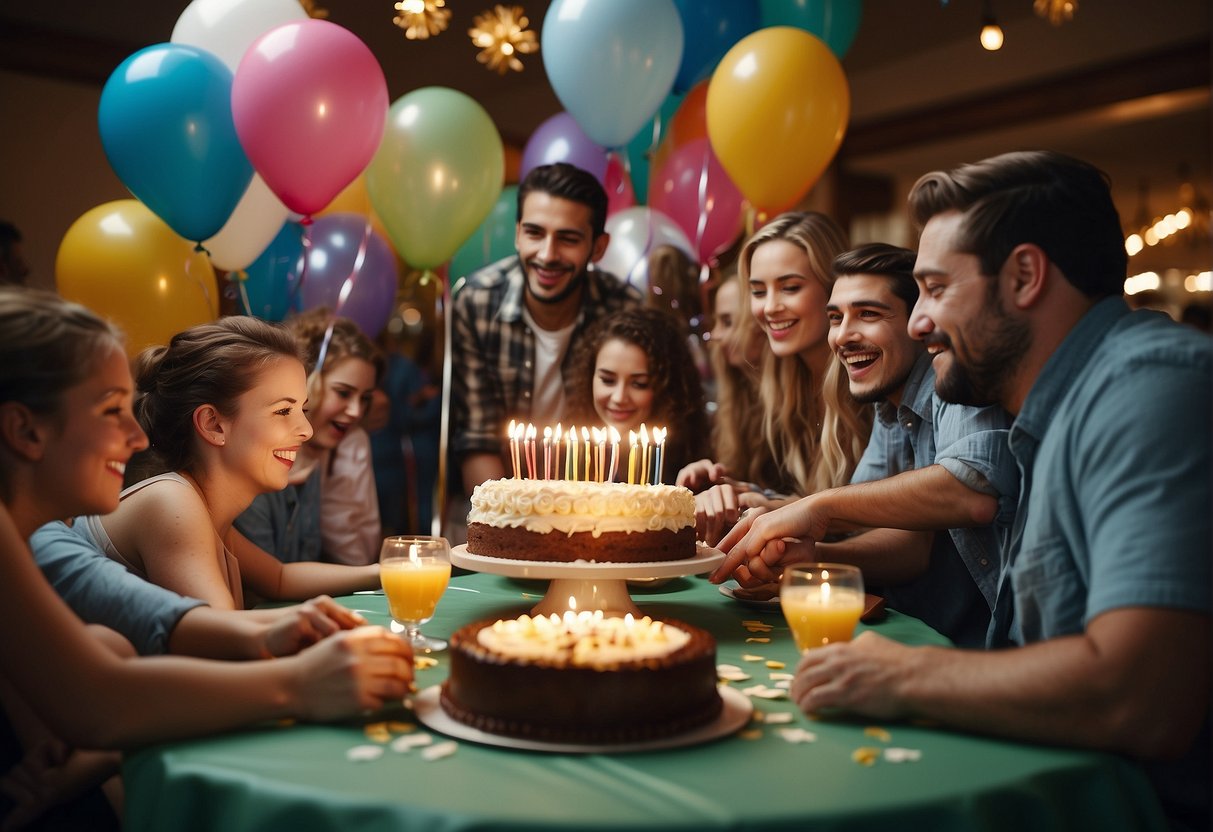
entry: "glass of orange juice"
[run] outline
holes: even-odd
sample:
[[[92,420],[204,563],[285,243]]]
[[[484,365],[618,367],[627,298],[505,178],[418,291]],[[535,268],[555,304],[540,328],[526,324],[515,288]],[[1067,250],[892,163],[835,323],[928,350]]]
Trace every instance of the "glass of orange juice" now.
[[[850,640],[864,608],[864,589],[861,570],[854,566],[829,563],[807,563],[788,566],[783,573],[780,601],[784,615],[793,633],[798,649],[802,651],[837,642]]]
[[[385,539],[381,548],[380,561],[381,582],[393,620],[399,625],[416,651],[425,652],[441,651],[447,647],[447,642],[425,636],[420,631],[420,626],[431,619],[438,603],[448,584],[451,570],[449,542],[444,537],[422,536],[393,536]]]

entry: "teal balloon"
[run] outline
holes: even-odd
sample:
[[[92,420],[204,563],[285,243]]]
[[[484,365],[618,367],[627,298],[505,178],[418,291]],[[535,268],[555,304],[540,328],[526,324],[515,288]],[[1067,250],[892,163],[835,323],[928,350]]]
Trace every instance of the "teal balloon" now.
[[[788,26],[803,29],[820,38],[840,61],[849,50],[858,32],[862,15],[862,0],[759,0],[761,27]]]
[[[655,113],[671,89],[682,58],[684,37],[680,17],[672,0],[554,0],[545,15],[541,40],[543,61],[552,88],[563,105],[592,141],[608,149],[623,148]]]
[[[206,240],[219,232],[241,199],[252,178],[253,168],[242,148],[234,127],[231,106],[232,73],[215,55],[192,46],[168,43],[150,46],[127,57],[110,76],[102,91],[98,114],[100,139],[110,164],[127,189],[180,236],[193,241]]]
[[[670,121],[686,96],[682,94],[671,94],[664,100],[659,109],[637,134],[627,145],[626,152],[630,168],[632,185],[634,190],[637,204],[645,204],[647,200],[648,188],[652,164],[652,156],[666,135]]]
[[[517,185],[504,186],[501,194],[485,219],[477,229],[460,247],[452,258],[447,272],[452,282],[468,275],[480,268],[515,253],[515,233],[517,214]]]
[[[299,277],[303,262],[303,227],[297,223],[288,221],[261,255],[245,269],[243,305],[247,297],[247,308],[243,309],[245,313],[269,321],[283,321],[289,313],[301,311]]]
[[[684,46],[682,58],[673,86],[673,92],[684,94],[700,81],[708,77],[722,58],[735,43],[758,29],[760,24],[757,0],[674,0],[679,12],[684,32]]]

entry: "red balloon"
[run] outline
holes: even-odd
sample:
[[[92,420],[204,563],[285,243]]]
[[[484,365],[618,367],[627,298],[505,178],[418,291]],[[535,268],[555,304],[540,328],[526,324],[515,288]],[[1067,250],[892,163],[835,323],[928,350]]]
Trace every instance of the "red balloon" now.
[[[694,244],[700,264],[706,264],[733,243],[741,230],[743,197],[714,154],[706,138],[698,138],[673,151],[650,182],[649,205],[672,219]]]
[[[608,196],[608,217],[636,205],[635,193],[629,172],[625,168],[623,158],[620,153],[612,152],[608,157],[604,186]]]

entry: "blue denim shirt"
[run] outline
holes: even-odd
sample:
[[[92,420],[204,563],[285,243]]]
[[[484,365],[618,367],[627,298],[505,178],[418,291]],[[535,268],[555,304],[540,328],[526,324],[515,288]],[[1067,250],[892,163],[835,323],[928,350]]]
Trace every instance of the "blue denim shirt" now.
[[[1213,340],[1150,310],[1131,312],[1120,297],[1102,300],[1082,318],[1043,367],[1011,429],[1011,448],[1022,471],[1024,493],[1014,525],[1009,574],[1024,643],[1081,633],[1098,614],[1129,606],[1211,611],[1211,441],[1213,418]],[[1209,723],[1183,759],[1145,764],[1172,821],[1208,829],[1210,764]],[[1191,658],[1208,663],[1208,655]]]
[[[202,600],[185,597],[140,578],[96,548],[85,534],[57,521],[41,526],[29,539],[35,561],[52,587],[84,622],[103,625],[118,632],[128,639],[141,655],[166,654],[172,630],[189,610],[206,604]]]
[[[234,520],[234,527],[253,543],[285,563],[306,561],[311,562],[324,560],[320,527],[321,472],[318,465],[302,484],[289,485],[281,491],[258,495],[247,509]]]
[[[1007,629],[990,627],[1002,566],[1001,554],[1018,495],[1018,473],[1006,444],[1010,416],[999,407],[976,408],[942,402],[935,393],[931,356],[924,354],[916,362],[904,386],[899,407],[885,401],[877,405],[872,435],[851,482],[872,481],[938,463],[972,489],[999,499],[999,515],[991,526],[954,529],[935,535],[927,571],[914,581],[895,587],[880,588],[891,607],[920,618],[961,646],[998,646],[1007,642]]]

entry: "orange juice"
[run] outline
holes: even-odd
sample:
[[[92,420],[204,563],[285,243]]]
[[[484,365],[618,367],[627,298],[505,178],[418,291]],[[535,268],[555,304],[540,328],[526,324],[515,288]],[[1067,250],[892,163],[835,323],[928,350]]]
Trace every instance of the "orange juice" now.
[[[780,599],[783,612],[793,632],[798,649],[802,651],[836,642],[850,640],[864,608],[864,593],[851,587],[809,585],[805,586],[785,586],[781,591]]]
[[[432,616],[438,602],[449,582],[450,566],[449,562],[433,559],[422,559],[414,561],[408,559],[387,560],[380,564],[381,583],[388,601],[392,618],[398,622],[424,622]]]

